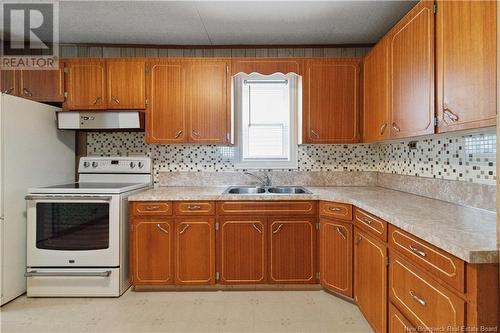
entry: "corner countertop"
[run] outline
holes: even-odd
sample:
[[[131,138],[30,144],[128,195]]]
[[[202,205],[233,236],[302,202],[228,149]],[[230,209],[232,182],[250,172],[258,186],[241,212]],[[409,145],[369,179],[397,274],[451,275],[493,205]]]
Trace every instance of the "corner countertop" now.
[[[240,200],[322,200],[348,203],[367,211],[408,232],[428,242],[469,263],[496,263],[499,259],[497,247],[496,213],[484,210],[462,206],[442,201],[379,187],[307,187],[313,194],[291,195],[287,194],[271,195],[228,195],[223,193],[227,187],[158,187],[130,196],[128,201],[172,201],[195,200],[217,200],[221,201]]]

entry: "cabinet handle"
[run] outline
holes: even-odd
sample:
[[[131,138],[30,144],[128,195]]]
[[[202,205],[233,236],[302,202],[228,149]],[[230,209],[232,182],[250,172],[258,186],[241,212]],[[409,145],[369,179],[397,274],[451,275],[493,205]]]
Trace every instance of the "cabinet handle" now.
[[[280,224],[277,228],[277,229],[273,231],[273,235],[274,234],[278,233],[283,226],[283,224]]]
[[[152,211],[157,210],[161,207],[157,205],[155,206],[147,206],[145,209],[148,211]]]
[[[409,293],[410,296],[417,302],[421,305],[424,306],[426,306],[426,301],[421,298],[420,297],[416,295],[414,291],[410,290]]]
[[[319,139],[320,137],[318,133],[316,131],[312,130],[311,131],[311,132],[315,137]]]
[[[336,227],[337,232],[345,241],[347,238],[344,234],[340,229],[339,227]]]
[[[426,257],[426,253],[424,251],[420,250],[417,248],[411,245],[409,245],[409,249],[414,253],[422,257]]]
[[[13,91],[14,88],[12,87],[7,89],[6,88],[3,92],[2,90],[2,93],[9,94]]]
[[[444,114],[453,122],[455,122],[459,120],[459,116],[451,111],[448,107],[445,107],[443,111]]]
[[[201,209],[201,206],[199,205],[188,205],[187,209],[188,208],[190,210],[197,210]]]
[[[401,130],[399,126],[394,122],[392,123],[392,127],[396,132],[400,132]]]
[[[355,243],[357,245],[361,242],[362,238],[361,236],[358,236]]]
[[[93,101],[93,103],[91,104],[96,105],[101,98],[100,96],[99,97],[95,97],[97,98]]]
[[[113,96],[111,97],[113,101],[117,104],[120,104],[120,101],[115,97]]]
[[[179,233],[181,235],[191,226],[188,224],[187,223],[184,227]]]
[[[341,209],[337,207],[329,207],[328,209],[333,212],[341,211]]]
[[[383,134],[385,131],[387,127],[387,123],[385,123],[381,126],[380,131],[380,135],[384,135]]]
[[[25,88],[23,88],[23,93],[25,96],[32,97],[33,95],[29,89]]]
[[[369,219],[365,217],[361,219],[363,223],[364,222],[366,224],[371,225],[372,223],[373,222]]]
[[[167,234],[169,233],[167,229],[163,228],[160,224],[157,224],[157,228],[161,230],[162,231]]]
[[[196,137],[199,138],[200,137],[200,133],[198,131],[194,130],[192,130],[192,134]]]
[[[262,233],[262,230],[259,229],[256,224],[252,224],[252,227],[260,233]]]
[[[180,137],[183,132],[183,130],[179,130],[181,131],[178,131],[174,137],[174,139],[176,139]]]

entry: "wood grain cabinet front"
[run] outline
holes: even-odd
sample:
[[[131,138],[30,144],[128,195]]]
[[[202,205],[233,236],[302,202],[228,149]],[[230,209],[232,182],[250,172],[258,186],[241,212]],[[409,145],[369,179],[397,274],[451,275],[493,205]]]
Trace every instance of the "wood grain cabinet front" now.
[[[184,218],[175,220],[175,282],[180,285],[215,284],[215,218]]]
[[[131,225],[130,250],[130,258],[132,281],[133,285],[144,285],[153,284],[157,285],[174,284],[174,270],[173,251],[174,253],[173,223],[173,219],[153,218],[148,219],[135,219]]]
[[[215,215],[215,203],[210,201],[182,201],[180,202],[174,202],[174,211],[175,215],[192,215],[190,216],[199,215]]]
[[[320,238],[319,243],[320,249],[319,253],[320,263],[320,280],[323,287],[329,290],[351,298],[353,298],[353,224],[334,219],[320,218]]]
[[[388,333],[402,333],[417,332],[416,328],[412,325],[404,315],[391,303],[389,304],[388,327]]]
[[[217,214],[222,215],[233,215],[235,216],[243,214],[274,216],[304,215],[317,216],[317,202],[313,201],[219,201],[217,204]]]
[[[64,76],[63,67],[52,70],[19,70],[19,96],[29,99],[41,102],[64,102]]]
[[[275,218],[271,217],[268,222],[269,224],[269,279],[271,283],[316,283],[316,218]]]
[[[375,332],[380,333],[386,332],[387,322],[387,251],[385,243],[365,232],[355,228],[354,235],[354,298],[359,308]]]
[[[264,217],[222,217],[218,220],[220,224],[216,239],[217,247],[217,269],[219,273],[219,283],[224,284],[259,284],[267,282],[267,219]]]
[[[12,95],[18,95],[18,79],[17,74],[15,70],[0,70],[0,89],[1,93]]]
[[[325,201],[319,201],[319,214],[321,217],[325,217],[339,219],[348,221],[352,221],[353,215],[353,210],[352,205],[348,204],[340,203]]]
[[[388,223],[374,215],[356,207],[354,210],[354,224],[359,228],[379,238],[383,241],[387,241]]]
[[[65,78],[65,88],[67,96],[63,105],[63,110],[105,110],[107,106],[106,87],[106,63],[104,59],[72,59],[64,61],[66,73]]]
[[[167,215],[172,215],[172,202],[166,202],[162,201],[158,202],[154,201],[148,201],[146,202],[132,202],[130,206],[130,211],[132,216],[138,215],[136,216]]]
[[[107,84],[107,109],[111,110],[116,109],[128,110],[135,109],[145,109],[145,62],[141,60],[121,59],[110,59],[106,61],[107,75],[106,74]]]

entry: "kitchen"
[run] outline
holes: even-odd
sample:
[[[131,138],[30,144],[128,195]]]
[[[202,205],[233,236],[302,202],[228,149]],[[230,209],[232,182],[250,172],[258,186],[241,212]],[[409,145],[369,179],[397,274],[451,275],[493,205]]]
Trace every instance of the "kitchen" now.
[[[499,282],[497,220],[497,3],[493,1],[331,1],[322,2],[158,1],[102,2],[60,1],[54,9],[59,22],[56,69],[1,68],[1,83],[2,226],[1,230],[1,330],[5,332],[95,331],[100,332],[374,332],[497,330],[499,318]]]

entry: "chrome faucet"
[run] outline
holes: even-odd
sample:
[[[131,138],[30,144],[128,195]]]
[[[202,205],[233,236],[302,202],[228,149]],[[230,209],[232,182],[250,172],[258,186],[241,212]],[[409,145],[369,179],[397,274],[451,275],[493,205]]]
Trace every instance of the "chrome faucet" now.
[[[246,171],[245,170],[244,174],[251,176],[259,180],[260,181],[262,186],[267,187],[271,187],[272,185],[272,181],[270,176],[268,172],[267,171],[263,171],[264,175],[264,177],[259,176],[253,173]]]

